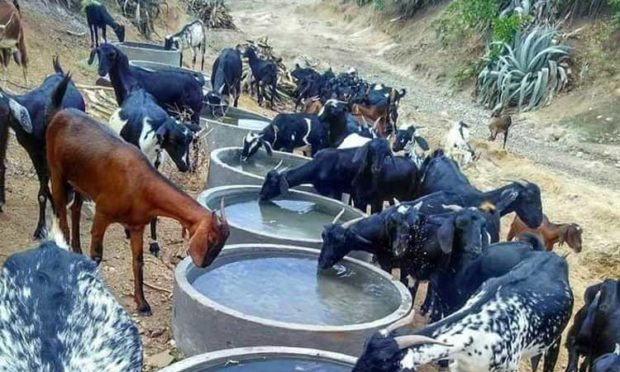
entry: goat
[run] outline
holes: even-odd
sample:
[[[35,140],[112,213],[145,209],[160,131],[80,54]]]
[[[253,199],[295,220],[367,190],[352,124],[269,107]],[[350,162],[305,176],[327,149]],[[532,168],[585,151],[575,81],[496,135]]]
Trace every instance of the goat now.
[[[488,139],[490,141],[495,141],[498,134],[503,133],[504,136],[502,148],[505,149],[508,135],[509,129],[512,124],[511,116],[500,116],[499,112],[493,112],[489,125],[490,135]]]
[[[212,67],[211,84],[213,90],[206,95],[206,104],[210,107],[212,116],[225,116],[226,112],[225,109],[230,105],[230,96],[232,96],[234,101],[234,107],[238,107],[238,102],[241,91],[242,67],[242,62],[240,52],[236,49],[226,48],[220,52]]]
[[[174,47],[181,52],[181,58],[180,65],[182,66],[183,62],[182,61],[183,51],[188,48],[191,48],[192,54],[192,69],[196,68],[195,67],[197,53],[202,53],[201,68],[202,72],[204,69],[204,60],[206,52],[206,30],[201,20],[196,20],[183,26],[183,28],[178,32],[174,34],[166,36],[164,42],[164,46],[165,50],[170,50]]]
[[[368,87],[367,95],[370,99],[373,93],[381,95],[386,98],[389,98],[389,116],[390,124],[394,127],[396,127],[398,118],[398,110],[401,99],[405,96],[407,92],[404,88],[400,90],[380,84],[374,84]]]
[[[572,248],[575,253],[581,252],[582,246],[582,228],[577,224],[557,224],[550,222],[547,216],[543,214],[543,221],[540,226],[534,229],[530,228],[516,215],[512,223],[506,239],[510,241],[519,236],[525,232],[534,233],[544,240],[545,246],[548,251],[552,250],[554,245],[559,242],[560,246],[566,242],[568,246]]]
[[[245,161],[256,153],[262,145],[270,156],[273,151],[283,151],[291,153],[295,150],[304,151],[309,151],[312,156],[325,147],[328,135],[326,126],[322,123],[316,115],[309,115],[301,113],[280,113],[261,132],[257,133],[249,132],[243,140],[243,147],[241,155],[241,159]]]
[[[545,355],[544,372],[552,372],[557,360],[562,332],[569,321],[573,304],[573,296],[568,280],[568,268],[565,260],[552,253],[541,252],[522,262],[505,275],[486,281],[477,293],[457,312],[412,334],[396,334],[397,328],[413,322],[413,312],[409,317],[375,333],[367,342],[352,372],[378,372],[415,371],[418,366],[435,361],[448,359],[455,363],[452,369],[462,371],[517,371],[520,359],[524,356],[533,356],[534,363],[538,361],[541,355]]]
[[[3,67],[3,73],[6,73],[10,59],[11,53],[16,63],[22,67],[23,76],[27,86],[28,84],[28,63],[29,61],[22,22],[22,17],[17,0],[10,2],[7,0],[0,0],[0,61]]]
[[[351,114],[365,122],[367,118],[374,123],[373,129],[377,134],[380,137],[384,138],[392,132],[391,126],[389,128],[388,116],[389,102],[379,105],[367,106],[359,104],[352,104]]]
[[[363,130],[366,128],[361,128],[351,115],[347,111],[346,102],[330,99],[322,107],[318,114],[320,120],[328,126],[329,134],[328,140],[327,142],[329,147],[339,147],[346,137],[352,133],[356,133],[363,136],[371,138],[373,137],[370,131]]]
[[[566,347],[568,351],[569,359],[566,372],[576,372],[580,356],[586,356],[578,371],[592,370],[595,360],[609,353],[617,352],[617,344],[620,344],[620,281],[607,279],[602,282],[587,288],[584,298],[585,305],[576,313],[573,324],[568,333]],[[607,359],[617,359],[617,357]]]
[[[278,77],[278,69],[276,65],[273,61],[263,60],[258,57],[254,48],[248,47],[244,53],[244,57],[248,58],[253,78],[252,85],[256,85],[257,97],[259,105],[262,105],[263,100],[266,95],[265,92],[265,85],[270,86],[271,90],[270,104],[273,109],[274,105],[274,99],[276,96],[276,89]]]
[[[115,21],[105,7],[105,6],[97,1],[92,1],[84,7],[88,26],[90,31],[91,41],[90,47],[94,48],[99,46],[98,28],[102,30],[102,36],[105,44],[107,42],[106,30],[108,25],[112,28],[118,39],[121,43],[125,41],[125,26]]]
[[[90,255],[95,262],[100,263],[102,259],[104,234],[111,223],[121,223],[130,233],[134,281],[134,297],[139,314],[151,315],[150,306],[144,297],[143,286],[143,234],[145,226],[159,215],[175,219],[189,232],[190,237],[188,253],[195,265],[201,267],[209,266],[220,252],[229,234],[229,228],[223,213],[219,218],[215,212],[211,213],[157,172],[142,152],[135,146],[124,141],[110,129],[78,111],[70,109],[60,110],[60,100],[71,78],[66,76],[52,95],[51,102],[47,110],[48,126],[46,133],[47,157],[50,168],[53,204],[62,232],[68,241],[69,229],[66,215],[67,195],[70,184],[74,191],[74,200],[71,208],[72,220],[72,236],[71,245],[74,251],[81,253],[79,225],[83,197],[95,201],[96,208],[91,231]]]
[[[66,244],[59,239],[58,243],[46,241],[31,249],[11,255],[6,261],[0,276],[0,322],[0,369],[7,371],[100,371],[107,370],[140,372],[143,364],[143,349],[138,329],[131,318],[104,285],[94,262],[82,256],[66,251]]]
[[[124,93],[129,91],[132,86],[136,85],[143,88],[155,98],[158,104],[171,115],[178,114],[178,109],[188,109],[191,113],[191,122],[198,125],[203,103],[203,95],[202,88],[205,79],[192,74],[180,71],[169,70],[151,71],[137,67],[130,66],[127,56],[111,44],[104,44],[92,50],[88,62],[92,64],[96,55],[99,62],[98,73],[101,77],[109,74],[118,105],[122,105],[124,98]]]
[[[17,141],[26,151],[35,169],[39,183],[38,199],[39,209],[39,217],[33,236],[37,239],[42,239],[44,235],[46,218],[46,209],[47,201],[51,196],[49,188],[49,172],[45,150],[46,146],[45,137],[46,124],[45,113],[45,108],[53,91],[65,75],[56,57],[53,62],[55,73],[45,78],[40,86],[23,95],[11,95],[0,89],[0,212],[5,202],[5,175],[6,171],[5,162],[9,127],[14,131]],[[62,108],[74,108],[85,112],[85,101],[73,83],[70,83],[62,103]]]
[[[441,150],[437,150],[425,160],[422,170],[422,174],[417,196],[424,196],[439,191],[451,192],[457,200],[449,204],[458,204],[463,207],[478,207],[487,202],[497,207],[496,212],[501,216],[515,212],[527,226],[534,228],[539,227],[543,220],[542,205],[540,189],[536,184],[525,181],[515,181],[505,186],[487,192],[483,192],[472,186],[467,178],[459,169],[455,162],[445,156]],[[494,242],[499,240],[499,225],[490,232]]]
[[[154,98],[142,88],[138,88],[131,91],[126,97],[121,107],[111,115],[109,123],[111,128],[127,142],[139,148],[147,157],[157,170],[164,159],[162,151],[167,152],[181,173],[190,170],[189,152],[194,136],[188,126],[177,121],[171,117],[160,107],[156,103]],[[156,219],[150,225],[151,239],[149,246],[149,250],[153,255],[158,256],[159,246],[157,242]]]
[[[308,98],[301,98],[300,102],[302,106],[301,112],[308,114],[316,114],[318,115],[323,107],[323,105],[321,102],[319,97],[312,97]]]
[[[370,205],[372,213],[378,212],[382,209],[384,200],[392,203],[394,198],[401,200],[411,200],[415,198],[420,174],[416,165],[409,157],[395,156],[391,156],[390,159],[385,159],[383,166],[380,171],[372,171],[369,166],[362,164],[361,169],[365,169],[358,174],[352,184],[352,195],[354,195],[354,202],[356,206]],[[364,157],[362,161],[371,161],[372,157]]]
[[[470,126],[461,121],[459,121],[454,123],[450,130],[448,132],[445,139],[445,145],[444,147],[446,155],[457,161],[458,165],[464,166],[468,165],[475,157],[475,153],[468,142],[469,140],[469,127]]]
[[[344,192],[350,194],[352,190],[351,186],[356,176],[365,170],[361,166],[369,166],[372,172],[380,172],[384,164],[384,158],[392,156],[387,141],[380,139],[375,139],[360,148],[344,149],[325,149],[317,153],[312,160],[296,168],[280,172],[273,170],[267,173],[260,192],[260,200],[269,200],[286,193],[288,189],[306,183],[312,184],[319,194],[339,200]]]
[[[395,140],[392,146],[392,150],[395,152],[404,151],[414,162],[419,169],[421,167],[426,156],[425,152],[429,151],[429,146],[425,139],[420,134],[418,130],[422,127],[416,128],[414,123],[408,123],[400,126],[397,130]],[[423,151],[420,155],[416,149],[416,145]]]

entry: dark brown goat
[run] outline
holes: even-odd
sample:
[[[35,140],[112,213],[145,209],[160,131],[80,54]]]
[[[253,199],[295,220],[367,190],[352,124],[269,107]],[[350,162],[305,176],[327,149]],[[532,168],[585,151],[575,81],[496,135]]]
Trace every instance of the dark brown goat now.
[[[490,135],[488,139],[490,141],[495,141],[498,134],[503,133],[504,137],[502,149],[503,147],[505,150],[508,135],[510,126],[512,125],[512,120],[510,114],[502,117],[499,112],[493,112],[489,125]]]
[[[27,85],[28,83],[27,73],[28,57],[21,16],[17,0],[10,2],[7,0],[0,0],[0,62],[5,73],[7,68],[12,54],[16,63],[22,67],[24,79]]]
[[[536,229],[532,229],[526,226],[524,222],[520,220],[518,216],[516,216],[511,225],[510,230],[507,236],[508,241],[520,236],[527,232],[532,233],[540,237],[544,242],[545,246],[548,251],[552,250],[556,242],[562,245],[566,242],[573,250],[574,252],[579,253],[582,248],[582,228],[577,224],[556,224],[549,221],[548,217],[544,214],[542,224]]]
[[[312,98],[305,98],[301,100],[302,106],[302,112],[308,114],[319,114],[323,106],[323,105],[319,99],[314,97]]]
[[[64,235],[69,239],[69,228],[66,215],[67,195],[71,188],[76,192],[71,210],[72,218],[71,244],[74,251],[81,253],[79,237],[79,223],[83,198],[94,200],[96,207],[91,232],[90,257],[98,263],[102,260],[104,234],[111,223],[121,223],[130,233],[134,280],[134,298],[140,315],[151,315],[151,309],[143,294],[143,233],[146,225],[156,217],[163,216],[177,220],[189,233],[190,237],[188,253],[195,265],[201,267],[209,266],[220,252],[229,234],[229,228],[222,211],[221,218],[203,207],[156,171],[149,161],[138,148],[124,141],[105,126],[76,110],[68,109],[57,111],[69,78],[65,78],[54,92],[48,113],[49,123],[46,133],[47,155],[50,171],[53,205]]]

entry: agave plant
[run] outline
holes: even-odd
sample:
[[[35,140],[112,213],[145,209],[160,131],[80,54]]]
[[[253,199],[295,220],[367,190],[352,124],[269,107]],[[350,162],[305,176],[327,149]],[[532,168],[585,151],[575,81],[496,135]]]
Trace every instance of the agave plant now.
[[[512,45],[502,44],[503,51],[497,59],[488,61],[486,66],[478,76],[478,88],[477,92],[480,102],[484,105],[495,110],[504,107],[517,105],[520,110],[531,110],[549,102],[555,93],[560,91],[566,87],[569,77],[568,63],[569,47],[556,42],[558,34],[554,28],[533,27],[529,32],[518,32]]]

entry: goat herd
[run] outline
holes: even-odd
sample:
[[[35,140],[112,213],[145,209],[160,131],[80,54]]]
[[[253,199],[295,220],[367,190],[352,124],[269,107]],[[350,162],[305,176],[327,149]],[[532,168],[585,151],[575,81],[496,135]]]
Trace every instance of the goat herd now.
[[[487,192],[476,189],[458,167],[474,159],[466,124],[458,121],[447,134],[445,150],[431,150],[413,123],[397,126],[399,103],[407,91],[365,82],[354,69],[337,75],[330,70],[323,73],[297,66],[292,74],[298,81],[296,103],[303,106],[303,113],[279,113],[264,130],[243,137],[242,161],[264,148],[265,152],[302,150],[313,159],[295,169],[273,169],[266,175],[259,198],[269,200],[300,184],[312,184],[319,193],[339,200],[349,194],[352,205],[373,214],[347,223],[325,225],[318,268],[329,269],[354,249],[372,253],[379,267],[398,276],[415,297],[420,281],[429,283],[421,311],[429,316],[431,324],[419,330],[401,329],[412,322],[413,314],[369,337],[354,371],[415,371],[418,366],[434,362],[461,371],[517,371],[521,358],[529,358],[534,371],[544,355],[543,371],[553,372],[560,348],[561,336],[572,316],[573,300],[566,260],[551,251],[555,243],[566,243],[576,252],[580,252],[582,228],[575,224],[554,224],[543,215],[540,187],[527,181],[516,181]],[[151,309],[143,294],[143,235],[146,224],[151,224],[150,252],[158,255],[155,220],[160,215],[177,220],[189,235],[188,253],[196,267],[206,267],[215,260],[230,234],[222,200],[221,213],[210,212],[157,171],[166,153],[181,172],[192,170],[189,156],[192,143],[205,132],[198,121],[205,108],[212,116],[224,116],[231,102],[236,107],[241,90],[243,57],[247,57],[252,75],[251,92],[256,91],[259,103],[276,98],[277,68],[271,61],[261,59],[254,49],[224,48],[212,66],[211,90],[203,93],[204,75],[173,70],[149,71],[129,65],[127,57],[111,43],[98,44],[96,27],[110,25],[122,41],[125,32],[98,3],[86,8],[94,46],[88,62],[98,59],[98,75],[109,75],[119,107],[105,126],[87,115],[82,95],[55,58],[54,71],[38,88],[19,96],[0,90],[0,208],[5,204],[5,159],[9,127],[31,159],[39,180],[39,219],[33,235],[38,239],[46,238],[46,203],[50,199],[62,238],[7,258],[0,282],[0,370],[38,370],[141,370],[142,348],[137,327],[100,281],[95,267],[102,261],[104,233],[112,222],[124,225],[131,245],[135,300],[139,314],[150,315]],[[620,284],[610,279],[587,289],[584,306],[577,312],[566,343],[569,354],[568,371],[620,372]],[[57,248],[68,240],[74,252],[81,253],[79,226],[82,206],[87,199],[95,203],[90,245],[90,260]],[[204,52],[204,27],[197,21],[165,40],[168,47],[190,46]],[[490,126],[492,139],[503,132],[505,142],[512,119],[494,113]],[[500,242],[500,217],[514,212],[516,216],[508,235],[509,242]],[[189,114],[187,123],[179,117],[180,108]],[[190,41],[200,39],[196,24],[202,29],[202,44]],[[66,215],[70,201],[71,230]],[[580,355],[586,359],[578,366]]]

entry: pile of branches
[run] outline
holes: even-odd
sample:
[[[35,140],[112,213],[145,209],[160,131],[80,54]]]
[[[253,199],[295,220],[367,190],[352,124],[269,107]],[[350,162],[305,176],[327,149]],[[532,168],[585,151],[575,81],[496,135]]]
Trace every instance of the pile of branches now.
[[[247,40],[246,44],[242,45],[243,48],[251,47],[255,49],[260,58],[270,60],[274,62],[278,69],[278,79],[277,92],[280,99],[283,97],[292,100],[296,88],[296,84],[286,66],[283,62],[282,58],[274,54],[273,47],[270,45],[267,36],[256,40]],[[244,63],[244,70],[249,68]],[[249,75],[249,71],[244,71],[244,73]]]
[[[129,19],[134,24],[141,34],[150,39],[151,33],[155,32],[154,26],[153,24],[155,19],[158,18],[161,13],[161,4],[160,0],[116,0],[116,2],[125,17]]]
[[[187,11],[199,19],[209,28],[231,29],[235,31],[236,27],[228,8],[224,2],[224,0],[186,0]]]

